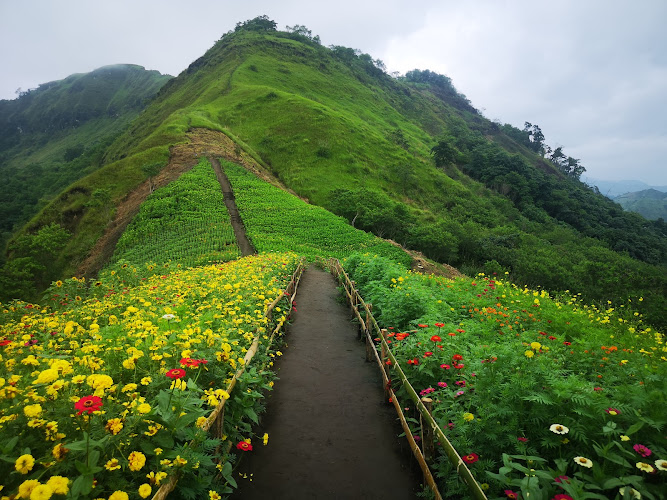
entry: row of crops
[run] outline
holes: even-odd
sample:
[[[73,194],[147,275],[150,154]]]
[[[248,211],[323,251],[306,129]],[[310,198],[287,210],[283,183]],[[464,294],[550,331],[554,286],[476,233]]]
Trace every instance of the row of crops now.
[[[667,450],[664,433],[667,416],[667,350],[663,335],[643,325],[630,309],[631,303],[615,309],[608,305],[602,309],[580,304],[576,296],[554,300],[546,292],[517,287],[490,275],[452,280],[407,272],[404,268],[385,258],[354,254],[343,264],[372,308],[380,325],[388,329],[391,348],[414,388],[433,400],[433,416],[491,498],[579,499],[590,498],[663,498],[667,487]],[[443,491],[450,498],[465,498],[465,488],[444,454],[436,458],[434,466]],[[418,414],[408,408],[417,435]],[[404,392],[396,388],[399,400],[408,400]]]
[[[184,266],[194,266],[213,262],[234,260],[240,256],[220,185],[210,164],[206,159],[202,159],[193,169],[185,173],[177,180],[151,194],[141,206],[140,210],[123,234],[118,243],[111,261],[113,267],[119,267],[126,263],[141,265],[150,262],[156,265],[162,265],[169,262],[177,262]]]
[[[180,477],[176,498],[218,498],[235,484],[232,476],[233,450],[252,448],[252,428],[262,405],[263,392],[273,386],[272,351],[267,350],[267,330],[274,325],[263,314],[274,298],[281,296],[298,262],[294,254],[265,254],[214,266],[206,266],[149,277],[141,285],[102,297],[79,301],[78,307],[62,311],[20,302],[2,308],[0,325],[0,362],[5,367],[0,378],[0,473],[3,498],[43,499],[54,498],[110,498],[114,500],[149,497],[174,474]],[[211,410],[228,397],[221,436],[217,438],[200,429]],[[243,357],[258,333],[262,346],[231,394],[224,391],[232,375],[244,362]],[[272,315],[278,324],[286,320],[285,304]]]
[[[408,266],[411,261],[410,257],[399,248],[373,235],[354,228],[343,218],[336,216],[320,207],[308,204],[296,197],[262,180],[238,165],[222,161],[222,166],[233,187],[237,204],[249,238],[259,252],[272,251],[292,251],[308,257],[344,257],[355,251],[362,251],[385,256]]]

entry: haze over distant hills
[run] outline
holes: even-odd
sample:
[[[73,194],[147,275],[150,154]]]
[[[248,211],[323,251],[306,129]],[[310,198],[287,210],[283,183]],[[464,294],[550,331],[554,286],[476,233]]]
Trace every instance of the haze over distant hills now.
[[[663,192],[667,192],[667,186],[660,186],[650,185],[642,181],[636,180],[628,180],[612,181],[602,180],[585,176],[582,176],[582,181],[591,186],[597,186],[600,191],[600,193],[612,199],[620,195],[650,189],[652,189]]]

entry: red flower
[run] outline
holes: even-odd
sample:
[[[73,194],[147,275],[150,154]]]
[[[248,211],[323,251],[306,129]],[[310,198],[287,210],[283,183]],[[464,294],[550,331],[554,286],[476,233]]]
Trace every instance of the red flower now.
[[[191,358],[182,358],[180,361],[181,366],[194,367],[192,366],[196,367],[198,364],[199,363],[195,360]]]
[[[507,497],[508,498],[514,500],[518,499],[518,493],[508,489],[509,490],[504,490],[504,492]]]
[[[465,333],[465,330],[461,329],[460,329],[455,330],[459,333]]]
[[[78,415],[80,415],[84,412],[91,414],[95,411],[99,411],[104,403],[101,398],[97,396],[86,396],[79,399],[75,404],[75,409],[78,410]]]
[[[633,447],[634,450],[643,457],[647,457],[651,455],[652,451],[648,448],[645,446],[641,444],[635,444]]]
[[[186,371],[184,369],[180,368],[176,368],[169,370],[166,374],[167,377],[173,379],[178,379],[182,378],[186,375]]]
[[[615,408],[610,408],[612,407],[605,409],[606,413],[607,413],[613,416],[622,414],[621,413],[621,411]]]
[[[5,339],[1,341],[0,342],[0,346],[4,346],[10,344],[11,342],[11,340]]]
[[[479,459],[478,455],[474,453],[470,453],[470,454],[463,456],[462,459],[465,463],[470,464],[475,463]]]
[[[433,335],[430,340],[434,342],[438,342],[442,340],[440,336],[436,335]]]
[[[410,359],[406,362],[410,365],[418,365],[419,363],[419,359],[417,358],[413,358],[415,359]]]
[[[455,363],[454,368],[459,369],[463,369],[465,365],[463,364],[456,364]]]
[[[442,364],[439,366],[443,369],[449,370],[451,368],[449,364]]]
[[[253,448],[251,444],[244,440],[242,441],[241,441],[236,445],[237,449],[244,451],[252,451]]]
[[[522,437],[518,437],[517,439],[519,442],[526,443],[528,440],[528,438]]]
[[[426,352],[425,352],[423,356],[426,358],[432,356],[433,354],[433,352],[428,351]]]
[[[439,328],[443,327],[446,325],[443,323],[435,323],[435,326]]]
[[[554,496],[552,500],[573,500],[573,497],[570,496],[566,494],[558,494]]]
[[[423,328],[428,328],[429,325],[427,324],[418,324],[418,327]]]
[[[459,354],[456,354],[452,356],[452,360],[457,361],[463,360],[463,356]]]
[[[562,343],[564,344],[562,345],[569,346],[571,345],[571,342],[566,341]]]
[[[569,484],[570,479],[568,476],[564,475],[560,475],[554,479],[555,482],[560,483],[564,482]]]

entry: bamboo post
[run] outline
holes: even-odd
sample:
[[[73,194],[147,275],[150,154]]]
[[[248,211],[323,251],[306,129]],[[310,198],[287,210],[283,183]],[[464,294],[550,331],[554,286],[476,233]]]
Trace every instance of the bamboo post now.
[[[366,361],[372,361],[372,353],[371,349],[375,349],[372,343],[370,336],[370,321],[372,306],[371,304],[367,304],[366,315],[365,327],[366,341]]]
[[[387,330],[382,328],[381,333],[382,338],[381,347],[381,358],[382,368],[388,381],[390,379],[390,375],[387,363],[388,359],[387,340]],[[389,389],[388,384],[385,387],[385,400],[388,400],[390,396],[388,389]]]
[[[434,455],[434,437],[433,430],[430,424],[424,425],[424,422],[422,422],[422,444],[424,457],[427,462],[431,461]],[[428,414],[432,416],[432,411],[433,403],[432,399],[427,397],[423,397],[422,401],[428,413]]]

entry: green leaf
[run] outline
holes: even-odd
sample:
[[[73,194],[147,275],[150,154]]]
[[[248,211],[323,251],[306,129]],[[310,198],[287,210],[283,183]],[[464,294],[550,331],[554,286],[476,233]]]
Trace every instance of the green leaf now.
[[[631,435],[635,433],[641,429],[644,425],[644,422],[640,421],[639,421],[634,424],[627,430],[625,434],[627,435]]]
[[[246,408],[245,410],[245,414],[256,424],[258,424],[258,417],[255,412],[252,408]]]
[[[75,498],[79,496],[86,495],[92,490],[94,479],[92,474],[79,476],[75,479],[72,485],[71,491],[71,495]]]
[[[625,482],[620,480],[617,478],[610,478],[603,483],[602,488],[605,489],[609,489],[622,486],[626,483]]]

